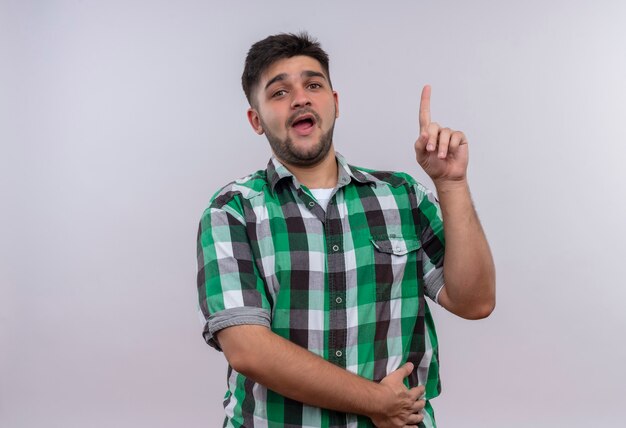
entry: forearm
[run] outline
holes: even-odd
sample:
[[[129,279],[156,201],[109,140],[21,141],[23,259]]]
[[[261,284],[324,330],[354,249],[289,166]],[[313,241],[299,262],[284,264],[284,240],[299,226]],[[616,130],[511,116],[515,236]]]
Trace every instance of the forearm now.
[[[230,364],[234,369],[253,380],[286,397],[317,407],[370,416],[378,410],[373,407],[380,403],[378,395],[379,384],[373,382],[340,368],[303,348],[275,334],[268,329],[260,326],[243,325],[224,329],[219,334],[219,341]]]
[[[444,276],[445,286],[440,295],[440,303],[450,311],[464,318],[483,318],[489,315],[495,306],[495,269],[490,249],[472,202],[468,186],[466,180],[436,183],[437,190],[443,217],[445,240],[446,244],[445,249]]]

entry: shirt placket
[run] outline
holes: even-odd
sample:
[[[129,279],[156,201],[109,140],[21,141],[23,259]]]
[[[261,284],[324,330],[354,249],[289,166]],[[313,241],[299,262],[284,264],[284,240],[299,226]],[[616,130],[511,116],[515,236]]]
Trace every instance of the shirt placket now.
[[[337,198],[337,193],[342,191],[341,187],[345,186],[350,180],[346,177],[340,177],[338,189],[333,193],[325,212],[316,200],[301,188],[297,189],[298,196],[308,209],[323,223],[325,239],[325,249],[327,261],[328,292],[326,296],[328,309],[327,313],[329,326],[327,347],[328,355],[328,361],[345,369],[347,365],[346,353],[347,341],[346,282],[346,267],[342,219],[336,202]],[[328,411],[329,426],[340,427],[346,425],[346,416],[343,412]]]
[[[342,223],[340,218],[334,195],[327,207],[325,225],[326,248],[328,271],[328,296],[329,318],[329,341],[328,346],[329,360],[340,367],[346,367],[346,358],[347,320],[345,303],[346,295],[346,283],[345,260]]]
[[[319,205],[308,193],[299,188],[298,195],[311,212],[324,223],[324,228],[328,274],[328,312],[329,322],[328,345],[328,357],[329,361],[341,367],[346,368],[347,321],[346,306],[346,267],[343,236],[342,220],[336,203],[337,191],[332,195],[325,212]],[[347,183],[347,179],[341,176],[339,183],[341,187]]]

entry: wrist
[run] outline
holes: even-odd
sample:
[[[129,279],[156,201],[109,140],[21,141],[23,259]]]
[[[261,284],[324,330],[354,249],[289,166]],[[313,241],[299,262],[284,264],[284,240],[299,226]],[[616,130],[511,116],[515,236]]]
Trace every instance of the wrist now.
[[[444,179],[436,180],[432,180],[435,186],[439,195],[447,193],[469,192],[469,187],[466,176],[464,178],[457,180]]]
[[[367,389],[367,394],[366,394],[368,402],[364,403],[365,405],[364,409],[362,414],[370,418],[371,419],[375,419],[384,413],[384,404],[383,404],[385,396],[383,390],[384,386],[378,383],[372,381]]]

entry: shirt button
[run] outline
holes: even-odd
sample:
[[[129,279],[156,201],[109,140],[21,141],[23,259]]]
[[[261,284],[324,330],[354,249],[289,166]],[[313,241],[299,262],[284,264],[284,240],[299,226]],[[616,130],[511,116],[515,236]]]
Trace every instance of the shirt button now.
[[[312,207],[316,204],[312,201],[308,203],[309,207]]]
[[[332,249],[336,252],[337,251],[339,251],[339,246],[337,245],[333,245]]]
[[[337,357],[341,357],[343,355],[341,350],[337,350],[335,354]]]
[[[341,304],[343,300],[342,299],[341,297],[337,297],[336,299],[336,303],[339,304]]]

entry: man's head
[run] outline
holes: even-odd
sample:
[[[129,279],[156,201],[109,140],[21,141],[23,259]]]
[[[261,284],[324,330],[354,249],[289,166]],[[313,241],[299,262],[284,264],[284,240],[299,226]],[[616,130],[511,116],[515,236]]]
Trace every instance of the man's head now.
[[[248,54],[242,80],[243,87],[251,106],[248,110],[248,120],[257,134],[265,134],[275,155],[286,164],[294,166],[309,166],[318,164],[332,153],[332,138],[335,120],[338,116],[338,97],[332,88],[328,71],[328,55],[307,35],[281,34],[275,36],[271,36],[253,45]]]
[[[251,106],[255,106],[255,101],[253,93],[264,71],[272,64],[278,60],[298,56],[308,56],[318,61],[324,72],[332,90],[329,71],[329,58],[327,53],[323,50],[318,42],[303,31],[302,33],[296,34],[287,34],[283,33],[270,36],[253,44],[248,52],[245,62],[244,69],[242,76],[242,86],[247,99]]]

